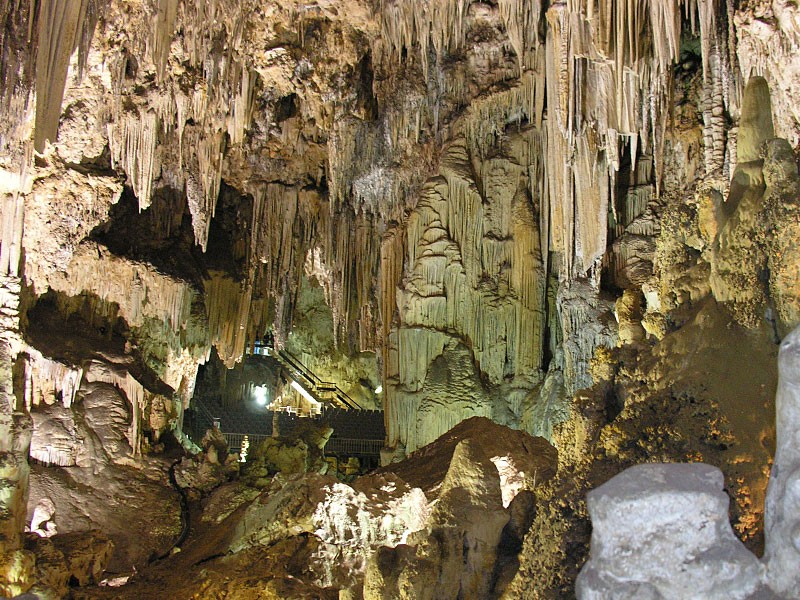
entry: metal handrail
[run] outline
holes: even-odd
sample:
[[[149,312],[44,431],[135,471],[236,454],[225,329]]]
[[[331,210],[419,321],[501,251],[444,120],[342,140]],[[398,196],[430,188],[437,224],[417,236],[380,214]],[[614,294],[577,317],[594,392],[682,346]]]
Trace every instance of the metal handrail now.
[[[267,348],[267,355],[272,355],[278,357],[307,381],[313,389],[312,391],[319,397],[321,392],[331,392],[338,401],[351,409],[358,410],[363,410],[360,405],[333,382],[327,382],[322,380],[302,363],[299,359],[284,349],[278,350]]]
[[[330,438],[324,449],[325,453],[343,455],[378,456],[383,445],[383,440],[374,440],[351,438]],[[229,450],[238,452],[241,447],[245,437],[247,437],[251,447],[271,437],[270,435],[262,434],[226,433],[221,433],[228,444]]]
[[[353,438],[331,438],[325,446],[325,450],[333,454],[379,456],[383,444],[383,440],[351,439]]]

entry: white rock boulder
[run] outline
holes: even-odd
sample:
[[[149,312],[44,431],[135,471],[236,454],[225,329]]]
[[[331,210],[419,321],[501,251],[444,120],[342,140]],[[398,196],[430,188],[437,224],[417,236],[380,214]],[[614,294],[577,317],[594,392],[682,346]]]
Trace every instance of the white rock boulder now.
[[[723,474],[715,467],[703,464],[643,464],[628,469],[588,494],[587,502],[593,525],[590,558],[581,571],[576,584],[576,595],[581,600],[652,599],[687,600],[742,599],[751,597],[760,587],[763,567],[735,536],[728,519],[729,498],[723,490]]]
[[[777,593],[794,598],[800,594],[800,327],[784,338],[779,352],[779,380],[776,401],[777,442],[775,460],[771,472],[765,510],[765,550],[764,561],[767,567],[767,583]]]

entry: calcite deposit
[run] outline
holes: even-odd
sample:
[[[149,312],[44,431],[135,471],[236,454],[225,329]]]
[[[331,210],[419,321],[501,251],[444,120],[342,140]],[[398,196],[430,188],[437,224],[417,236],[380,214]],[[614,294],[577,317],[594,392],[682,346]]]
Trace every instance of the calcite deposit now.
[[[757,560],[734,535],[728,519],[728,497],[723,491],[723,478],[719,469],[700,464],[657,464],[632,467],[589,494],[587,502],[592,521],[592,552],[577,581],[576,592],[579,599],[648,598],[702,598],[706,599],[749,598],[761,584],[761,568]]]
[[[633,466],[588,494],[587,504],[593,525],[591,554],[576,581],[576,592],[579,599],[644,597],[649,598],[796,598],[798,589],[798,492],[798,456],[796,445],[800,401],[798,347],[799,327],[782,341],[779,357],[779,377],[776,403],[777,449],[768,487],[765,511],[765,553],[761,563],[736,539],[728,521],[728,496],[722,491],[723,477],[719,469],[704,464],[652,464]]]
[[[268,571],[285,562],[289,570],[268,584],[273,597],[360,597],[362,576],[376,595],[460,592],[463,597],[569,598],[588,551],[590,528],[585,493],[632,465],[653,461],[702,462],[718,467],[727,479],[733,531],[752,552],[764,547],[763,507],[776,430],[772,424],[777,346],[800,321],[800,187],[796,151],[800,138],[800,11],[790,0],[283,0],[13,0],[0,8],[0,595],[33,591],[57,553],[47,544],[25,545],[25,529],[61,536],[101,529],[111,539],[107,578],[117,584],[171,552],[208,506],[253,501],[251,489],[270,507],[293,471],[326,478],[327,499],[347,497],[354,514],[378,510],[347,486],[365,466],[403,460],[410,488],[451,490],[417,542],[374,536],[339,555],[340,535],[316,535],[306,519],[300,533],[240,550]],[[326,412],[329,406],[383,410],[385,437],[381,443],[345,426],[330,433],[331,447],[265,439],[267,406],[282,418]],[[197,594],[257,597],[259,584],[236,559],[219,558],[214,572],[236,571],[235,584],[212,576]],[[492,462],[500,475],[500,509],[495,488],[464,491],[444,475],[454,454],[484,479]],[[465,440],[461,425],[475,417],[509,429],[489,445]],[[446,466],[432,479],[420,450],[449,432]],[[480,524],[461,499],[479,503],[488,529],[478,531],[452,515]],[[472,544],[460,563],[449,557],[458,534]],[[63,590],[61,566],[48,585]],[[523,447],[519,435],[546,437]],[[207,547],[230,548],[215,538]]]

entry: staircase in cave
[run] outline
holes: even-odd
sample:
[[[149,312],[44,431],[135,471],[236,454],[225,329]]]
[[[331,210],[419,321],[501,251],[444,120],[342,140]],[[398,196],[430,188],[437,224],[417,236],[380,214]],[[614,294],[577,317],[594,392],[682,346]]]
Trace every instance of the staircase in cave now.
[[[363,410],[360,405],[334,383],[325,381],[320,378],[309,369],[296,357],[284,349],[276,349],[272,346],[257,341],[252,349],[248,348],[247,353],[251,355],[269,357],[276,361],[282,368],[282,372],[290,379],[298,384],[316,400],[324,405],[332,405],[351,410]]]

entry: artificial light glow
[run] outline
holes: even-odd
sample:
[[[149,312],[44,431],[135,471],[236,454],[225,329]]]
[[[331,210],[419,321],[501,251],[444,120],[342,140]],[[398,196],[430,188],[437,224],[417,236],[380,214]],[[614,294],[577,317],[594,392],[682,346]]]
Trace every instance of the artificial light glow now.
[[[374,390],[375,394],[379,394],[382,393],[383,390],[382,385],[380,385]]]
[[[312,403],[316,403],[316,401],[311,394],[295,381],[291,381],[291,386],[296,390],[307,400]]]
[[[267,403],[267,391],[266,386],[256,386],[254,389],[254,396],[256,404],[260,406],[265,406]]]
[[[242,441],[240,449],[240,462],[245,464],[247,457],[250,444],[249,438],[246,434]]]
[[[313,396],[298,383],[296,381],[292,381],[291,386],[296,390],[309,402],[310,406],[309,414],[321,414],[321,403],[316,400]],[[290,413],[298,413],[297,407],[288,406],[285,410]]]

